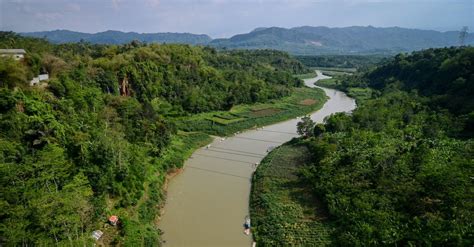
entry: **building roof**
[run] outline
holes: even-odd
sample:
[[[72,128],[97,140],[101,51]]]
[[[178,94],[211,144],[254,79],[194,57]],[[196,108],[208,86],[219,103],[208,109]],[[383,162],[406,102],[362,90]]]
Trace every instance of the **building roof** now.
[[[0,54],[26,54],[26,51],[23,49],[0,49]]]
[[[109,221],[114,222],[118,221],[118,216],[112,215],[109,219]]]

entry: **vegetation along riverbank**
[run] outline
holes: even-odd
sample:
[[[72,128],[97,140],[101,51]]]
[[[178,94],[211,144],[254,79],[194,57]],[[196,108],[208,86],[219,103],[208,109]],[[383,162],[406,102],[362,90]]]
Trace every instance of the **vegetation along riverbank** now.
[[[98,229],[104,233],[98,243],[106,245],[157,245],[160,240],[155,222],[165,198],[163,191],[166,174],[182,167],[184,161],[194,150],[210,141],[209,134],[229,134],[233,132],[298,116],[317,109],[325,102],[325,96],[321,91],[304,88],[303,81],[293,76],[311,72],[305,66],[285,53],[271,50],[247,51],[220,51],[207,47],[167,44],[146,44],[135,41],[124,45],[101,45],[85,43],[52,44],[42,39],[22,37],[10,32],[0,32],[0,48],[20,48],[25,50],[24,58],[16,60],[7,56],[0,57],[0,167],[2,200],[0,204],[2,215],[0,245],[81,245],[94,242],[90,234]],[[107,219],[112,215],[118,215],[118,225],[107,225]],[[48,74],[48,80],[37,83],[32,79],[40,75]],[[186,119],[197,119],[195,128]]]
[[[296,88],[291,95],[277,100],[272,100],[267,103],[260,103],[249,105],[238,105],[227,111],[218,111],[195,114],[191,116],[177,119],[177,125],[181,129],[188,131],[202,131],[211,134],[225,136],[250,128],[268,125],[314,112],[322,107],[326,101],[327,97],[321,89],[307,88]]]
[[[370,96],[358,98],[358,107],[350,114],[338,113],[326,119],[324,124],[317,124],[300,139],[284,145],[268,155],[257,170],[254,176],[250,207],[257,244],[272,245],[316,245],[328,243],[338,246],[400,245],[471,246],[474,242],[474,229],[472,223],[474,208],[473,192],[474,156],[473,129],[474,117],[474,71],[471,66],[474,59],[474,49],[470,47],[431,49],[410,54],[401,54],[366,72],[347,77],[338,86],[345,90],[352,88],[367,89],[373,92]]]
[[[250,205],[250,210],[253,227],[253,237],[258,244],[265,246],[325,246],[331,243],[330,235],[334,229],[328,219],[326,208],[312,192],[312,187],[299,178],[302,171],[311,164],[309,149],[303,144],[293,141],[275,149],[262,161],[253,177]]]

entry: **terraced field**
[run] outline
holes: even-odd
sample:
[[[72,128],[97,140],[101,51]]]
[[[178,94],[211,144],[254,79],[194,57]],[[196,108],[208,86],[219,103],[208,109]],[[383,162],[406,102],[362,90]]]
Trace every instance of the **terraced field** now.
[[[278,113],[282,111],[281,109],[269,107],[267,108],[260,109],[258,110],[254,110],[248,114],[251,115],[253,117],[262,117],[271,116]]]
[[[196,114],[192,116],[188,116],[183,118],[177,118],[176,122],[180,129],[191,132],[195,131],[199,131],[214,135],[225,136],[231,135],[237,132],[246,129],[268,125],[307,114],[315,111],[321,108],[328,99],[323,90],[316,88],[295,88],[293,92],[290,96],[278,100],[274,100],[268,103],[258,103],[250,105],[237,105],[228,111],[219,111]]]

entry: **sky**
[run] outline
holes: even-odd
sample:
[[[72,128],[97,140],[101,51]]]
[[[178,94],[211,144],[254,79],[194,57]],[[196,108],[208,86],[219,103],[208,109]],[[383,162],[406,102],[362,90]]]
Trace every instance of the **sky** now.
[[[167,32],[186,32],[200,34],[207,34],[214,38],[229,37],[236,34],[248,32],[258,27],[266,27],[327,26],[331,27],[364,26],[388,27],[393,26],[437,30],[441,31],[460,30],[462,26],[469,26],[470,33],[474,31],[474,0],[0,0],[0,30],[20,32],[43,31],[62,29],[93,33],[109,30],[130,31],[142,33]]]

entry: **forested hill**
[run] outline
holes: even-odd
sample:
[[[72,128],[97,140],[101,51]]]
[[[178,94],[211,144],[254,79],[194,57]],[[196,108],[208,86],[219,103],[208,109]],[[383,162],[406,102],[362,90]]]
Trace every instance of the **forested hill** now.
[[[430,49],[409,54],[400,54],[378,66],[370,71],[361,75],[346,78],[341,81],[340,88],[344,90],[357,87],[370,88],[382,91],[393,88],[409,92],[416,91],[418,95],[423,96],[430,102],[430,107],[435,110],[440,111],[444,109],[457,116],[461,115],[474,121],[474,47],[464,47],[461,48]]]
[[[209,44],[218,47],[249,49],[260,49],[264,48],[281,50],[300,55],[341,54],[394,54],[400,52],[419,50],[429,48],[454,46],[459,45],[459,32],[454,31],[448,32],[442,32],[425,30],[394,27],[387,28],[365,27],[354,26],[354,27],[335,28],[323,27],[297,27],[288,29],[276,27],[266,28],[259,28],[249,33],[236,35],[228,39],[215,39]],[[466,44],[474,44],[474,37],[471,35],[467,40]]]
[[[34,32],[24,33],[21,34],[28,37],[45,38],[54,43],[61,43],[78,42],[82,41],[89,42],[96,44],[124,44],[136,40],[149,43],[169,43],[190,44],[194,45],[201,44],[208,44],[212,39],[207,35],[201,34],[179,33],[145,33],[127,32],[113,31],[111,30],[92,34],[90,33],[77,32],[66,30],[56,30],[52,31]]]
[[[421,95],[431,99],[431,105],[447,109],[452,113],[456,115],[469,114],[474,114],[474,48],[430,49],[408,55],[401,54],[397,56],[392,60],[365,75],[364,78],[368,83],[369,87],[380,90],[390,85],[393,85],[407,91],[416,90]]]
[[[474,65],[474,48],[459,48],[431,49],[407,55],[400,55],[364,74],[345,78],[341,87],[349,91],[369,87],[372,91],[372,98],[359,100],[358,108],[350,115],[341,113],[329,117],[324,124],[317,124],[311,136],[304,141],[311,153],[312,163],[301,172],[301,181],[309,186],[317,197],[323,201],[323,207],[327,209],[330,225],[334,229],[329,240],[339,246],[354,245],[358,246],[381,245],[451,246],[472,246],[474,242],[474,228],[472,223],[474,216],[473,178],[474,174]],[[268,234],[261,241],[271,241],[272,237]]]
[[[289,95],[294,88],[302,85],[302,81],[293,77],[293,73],[308,72],[302,64],[282,52],[260,51],[218,52],[214,49],[184,45],[146,45],[136,42],[123,45],[93,45],[86,43],[55,45],[41,39],[22,37],[12,33],[0,33],[0,48],[24,48],[27,52],[25,59],[19,61],[0,56],[0,195],[0,246],[36,245],[41,246],[66,245],[92,245],[90,233],[97,229],[108,231],[104,240],[108,244],[131,246],[158,246],[159,232],[154,226],[159,204],[164,201],[162,190],[167,171],[181,167],[185,154],[196,148],[200,140],[206,140],[207,135],[196,133],[179,133],[173,118],[179,116],[183,117],[199,112],[228,109],[236,104],[262,102]],[[30,78],[46,72],[50,75],[50,80],[38,86],[29,86]],[[118,228],[103,227],[107,219],[112,214],[120,215],[120,224]]]
[[[340,28],[316,27],[305,26],[287,29],[278,27],[264,28],[258,28],[249,33],[236,35],[227,39],[212,39],[206,35],[199,35],[184,33],[145,33],[141,34],[132,32],[107,31],[93,34],[76,32],[66,30],[26,33],[21,35],[42,38],[46,38],[53,43],[61,43],[85,41],[97,44],[122,44],[137,40],[143,42],[198,44],[207,45],[223,49],[274,49],[300,55],[343,54],[387,54],[391,55],[396,53],[431,48],[455,46],[459,45],[459,31],[442,32],[426,30],[394,27],[380,28],[370,26],[366,27],[357,26]],[[468,35],[465,44],[474,45],[474,35]]]

